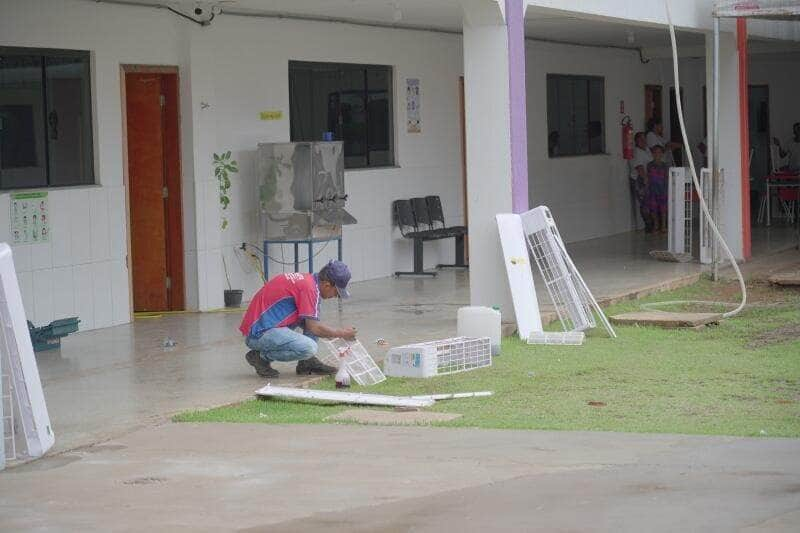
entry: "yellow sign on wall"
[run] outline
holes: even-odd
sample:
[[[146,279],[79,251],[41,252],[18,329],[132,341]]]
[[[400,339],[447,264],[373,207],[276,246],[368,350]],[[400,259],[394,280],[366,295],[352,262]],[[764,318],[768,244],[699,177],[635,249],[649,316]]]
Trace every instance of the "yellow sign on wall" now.
[[[282,111],[278,110],[268,110],[266,111],[261,111],[259,114],[260,120],[265,121],[278,120],[282,120]]]

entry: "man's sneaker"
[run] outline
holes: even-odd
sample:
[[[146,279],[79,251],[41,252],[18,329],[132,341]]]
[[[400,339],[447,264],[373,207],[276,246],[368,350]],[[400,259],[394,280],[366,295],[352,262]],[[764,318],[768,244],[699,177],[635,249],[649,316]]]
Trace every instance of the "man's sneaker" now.
[[[309,359],[298,361],[296,371],[298,375],[308,375],[312,374],[323,375],[333,375],[337,373],[337,368],[323,363],[315,357]]]
[[[248,363],[255,368],[257,374],[262,377],[269,378],[275,378],[279,377],[279,372],[271,367],[270,362],[264,360],[260,355],[258,351],[250,350],[245,357]]]

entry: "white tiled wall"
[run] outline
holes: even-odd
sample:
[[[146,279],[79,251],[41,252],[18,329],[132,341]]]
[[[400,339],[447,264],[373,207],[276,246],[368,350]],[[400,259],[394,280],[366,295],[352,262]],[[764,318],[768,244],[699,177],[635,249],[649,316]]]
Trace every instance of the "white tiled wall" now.
[[[38,326],[58,318],[78,316],[83,330],[125,323],[131,320],[128,275],[126,263],[125,191],[123,187],[120,64],[181,65],[182,58],[177,45],[183,27],[175,17],[168,17],[158,10],[71,0],[5,0],[0,8],[0,45],[89,50],[92,54],[92,112],[95,123],[95,176],[99,186],[49,189],[49,204],[52,229],[49,243],[12,247],[27,317]],[[0,194],[0,241],[10,242],[9,193]]]
[[[662,85],[663,106],[667,131],[669,122],[668,94],[672,84],[671,61],[657,58],[644,65],[635,51],[591,48],[543,42],[527,42],[527,64],[529,199],[531,206],[548,205],[558,223],[560,232],[569,243],[630,231],[639,222],[637,217],[632,219],[626,161],[622,158],[621,145],[619,103],[624,101],[625,113],[631,117],[635,131],[644,130],[644,85],[649,84]],[[549,158],[547,152],[546,77],[548,73],[603,76],[605,84],[605,133],[606,153],[588,156]],[[684,59],[681,63],[685,100],[687,125],[690,142],[695,143],[702,139],[702,90],[704,70],[703,60]]]
[[[126,323],[130,321],[130,304],[127,269],[125,265],[126,243],[124,229],[124,190],[120,187],[92,187],[73,189],[51,189],[48,194],[51,223],[50,242],[15,246],[12,249],[28,319],[38,326],[47,324],[55,319],[78,316],[82,330]],[[10,194],[0,194],[0,221],[10,221],[9,204]],[[1,224],[0,241],[10,242],[9,224]]]
[[[242,259],[235,248],[244,241],[262,246],[256,208],[255,150],[259,143],[289,141],[288,98],[288,61],[295,60],[349,62],[390,65],[394,70],[394,103],[396,168],[346,171],[345,179],[348,199],[347,209],[359,222],[343,229],[343,259],[350,264],[354,281],[391,276],[394,271],[412,269],[412,244],[393,227],[390,204],[396,199],[435,194],[441,195],[448,224],[463,224],[458,81],[462,71],[461,41],[459,36],[401,30],[388,30],[315,22],[222,18],[195,45],[207,51],[204,61],[215,64],[213,81],[201,81],[191,89],[209,95],[210,107],[203,112],[193,109],[198,122],[216,125],[203,131],[215,133],[206,148],[196,151],[195,168],[199,168],[197,156],[209,157],[212,151],[232,150],[242,171],[233,178],[228,230],[219,232],[216,182],[200,179],[196,181],[198,278],[200,308],[220,307],[225,280],[217,261],[224,254],[233,288],[244,288],[246,300],[261,286],[260,277],[247,258]],[[420,78],[422,90],[422,134],[408,134],[405,130],[405,77]],[[454,244],[452,240],[425,243],[425,267],[454,260]],[[314,270],[336,255],[336,243],[314,245]],[[269,254],[280,261],[293,262],[293,246],[270,246]],[[280,121],[258,121],[257,110],[278,109],[285,113]],[[285,266],[270,260],[270,274],[293,269],[293,265]],[[304,262],[308,251],[302,246],[299,255]]]

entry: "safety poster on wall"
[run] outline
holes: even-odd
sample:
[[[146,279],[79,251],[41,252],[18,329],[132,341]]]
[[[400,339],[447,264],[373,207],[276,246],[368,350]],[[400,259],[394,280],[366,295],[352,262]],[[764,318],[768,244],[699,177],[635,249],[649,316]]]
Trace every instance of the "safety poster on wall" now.
[[[406,93],[407,103],[407,133],[421,133],[420,97],[420,80],[416,78],[407,78],[406,83],[407,89]]]
[[[22,192],[11,194],[11,204],[10,208],[12,243],[17,244],[25,244],[49,242],[50,236],[50,222],[48,198],[48,192]]]

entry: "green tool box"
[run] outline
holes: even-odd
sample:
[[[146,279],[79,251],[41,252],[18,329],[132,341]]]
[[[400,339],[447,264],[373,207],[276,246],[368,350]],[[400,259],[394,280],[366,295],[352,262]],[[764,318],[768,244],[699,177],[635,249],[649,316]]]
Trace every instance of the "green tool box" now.
[[[34,351],[43,351],[60,348],[61,338],[70,334],[78,331],[78,325],[80,321],[77,316],[56,320],[45,326],[40,327],[36,327],[28,320],[28,326]]]

